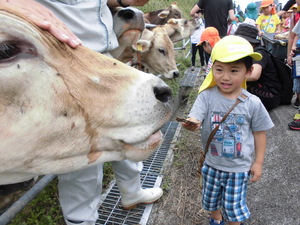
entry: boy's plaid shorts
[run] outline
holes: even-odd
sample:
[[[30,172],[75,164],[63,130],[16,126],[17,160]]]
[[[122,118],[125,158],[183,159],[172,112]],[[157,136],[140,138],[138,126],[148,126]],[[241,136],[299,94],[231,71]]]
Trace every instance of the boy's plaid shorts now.
[[[250,217],[250,212],[246,204],[247,183],[250,177],[250,173],[248,172],[236,173],[220,171],[211,167],[204,163],[202,170],[203,181],[202,198],[202,202],[203,208],[209,211],[214,211],[219,209],[223,206],[223,211],[227,220],[233,222],[244,221]]]

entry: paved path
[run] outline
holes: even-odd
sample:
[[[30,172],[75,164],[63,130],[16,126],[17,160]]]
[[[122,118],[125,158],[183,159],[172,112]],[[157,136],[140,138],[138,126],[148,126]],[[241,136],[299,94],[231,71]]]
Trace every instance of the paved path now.
[[[275,126],[272,130],[268,132],[266,159],[262,179],[258,182],[249,185],[248,198],[248,204],[253,217],[245,224],[262,225],[300,225],[300,140],[300,132],[289,130],[287,125],[291,120],[296,112],[296,109],[291,105],[287,106],[281,106],[270,112],[270,114]]]

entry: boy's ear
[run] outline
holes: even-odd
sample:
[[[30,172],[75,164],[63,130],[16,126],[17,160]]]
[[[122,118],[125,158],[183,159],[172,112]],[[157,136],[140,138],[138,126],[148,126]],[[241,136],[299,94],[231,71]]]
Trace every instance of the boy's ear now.
[[[253,71],[254,67],[252,64],[251,68],[246,71],[245,77],[248,78],[250,77]]]

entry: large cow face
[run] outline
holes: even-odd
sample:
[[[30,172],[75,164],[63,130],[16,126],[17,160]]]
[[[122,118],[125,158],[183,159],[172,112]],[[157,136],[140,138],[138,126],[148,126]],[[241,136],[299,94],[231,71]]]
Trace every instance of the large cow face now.
[[[161,134],[159,130],[168,119],[171,113],[170,100],[170,89],[163,81],[153,75],[141,72],[118,61],[83,47],[74,50],[56,40],[49,33],[39,29],[27,21],[15,12],[10,12],[0,8],[0,141],[0,184],[6,184],[20,182],[31,178],[36,175],[65,173],[107,161],[129,159],[139,161],[148,157],[157,147],[161,140]]]

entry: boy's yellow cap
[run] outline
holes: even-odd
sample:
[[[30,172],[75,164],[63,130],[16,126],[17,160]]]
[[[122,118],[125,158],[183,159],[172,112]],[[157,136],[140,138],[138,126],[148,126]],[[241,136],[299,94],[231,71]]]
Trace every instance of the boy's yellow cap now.
[[[233,35],[230,35],[223,38],[218,42],[216,44],[212,50],[211,58],[213,64],[216,60],[223,63],[228,63],[233,62],[248,56],[252,57],[253,59],[257,61],[262,59],[262,58],[261,54],[254,52],[253,49],[252,45],[245,39],[241,37]],[[200,92],[208,88],[216,85],[216,84],[213,77],[212,68],[209,73],[200,87],[199,92]],[[245,81],[242,86],[242,87],[246,89],[246,81]]]

